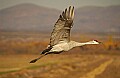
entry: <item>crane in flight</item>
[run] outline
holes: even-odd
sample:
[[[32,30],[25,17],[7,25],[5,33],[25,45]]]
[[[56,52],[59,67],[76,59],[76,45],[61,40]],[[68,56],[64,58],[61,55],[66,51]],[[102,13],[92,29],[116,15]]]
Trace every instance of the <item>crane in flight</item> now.
[[[32,60],[31,62],[30,60],[30,63],[34,63],[41,58],[46,55],[51,54],[58,54],[62,52],[68,51],[73,48],[79,46],[81,46],[91,44],[97,44],[101,43],[96,40],[88,41],[90,42],[81,43],[74,41],[70,40],[70,31],[73,26],[74,14],[74,6],[72,7],[71,5],[68,9],[66,8],[59,17],[57,21],[54,26],[54,28],[51,34],[50,41],[50,42],[47,47],[46,49],[41,52],[40,57],[37,58]]]

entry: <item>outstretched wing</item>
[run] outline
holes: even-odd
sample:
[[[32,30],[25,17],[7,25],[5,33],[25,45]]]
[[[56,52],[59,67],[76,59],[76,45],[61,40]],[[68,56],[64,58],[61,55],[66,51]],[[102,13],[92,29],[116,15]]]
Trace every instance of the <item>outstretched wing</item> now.
[[[50,42],[50,46],[52,46],[56,44],[57,44],[62,41],[69,42],[70,40],[70,31],[73,25],[74,11],[74,7],[72,7],[70,6],[68,10],[66,7],[65,11],[63,11],[61,15],[60,14],[59,18],[56,23],[55,22],[54,28],[51,34]]]

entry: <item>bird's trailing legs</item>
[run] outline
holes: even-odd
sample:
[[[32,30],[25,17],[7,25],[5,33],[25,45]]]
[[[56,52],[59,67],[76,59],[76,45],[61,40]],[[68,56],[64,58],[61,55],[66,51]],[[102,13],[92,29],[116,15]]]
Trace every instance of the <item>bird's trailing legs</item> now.
[[[44,54],[40,54],[42,55],[38,57],[39,58],[34,59],[31,61],[30,62],[30,63],[34,63],[43,57],[49,54],[60,54],[62,51],[58,52],[48,52]]]
[[[45,56],[47,54],[43,54],[37,58],[32,60],[31,62],[30,60],[30,63],[34,63],[40,59],[41,58]]]

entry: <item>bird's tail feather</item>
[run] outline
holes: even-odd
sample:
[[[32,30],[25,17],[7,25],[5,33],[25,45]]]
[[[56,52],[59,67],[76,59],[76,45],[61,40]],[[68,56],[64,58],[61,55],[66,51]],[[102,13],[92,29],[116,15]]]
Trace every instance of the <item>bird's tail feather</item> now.
[[[44,54],[43,54],[37,58],[30,61],[29,63],[34,63],[44,56],[46,55]]]

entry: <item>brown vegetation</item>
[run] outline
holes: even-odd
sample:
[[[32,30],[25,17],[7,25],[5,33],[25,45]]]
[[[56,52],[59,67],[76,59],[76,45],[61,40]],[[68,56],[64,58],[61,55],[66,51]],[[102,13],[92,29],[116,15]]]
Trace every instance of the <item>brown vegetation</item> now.
[[[7,33],[7,35],[3,34],[5,35],[1,35],[0,42],[0,54],[39,54],[43,49],[47,47],[47,45],[49,42],[49,36],[46,34],[43,35],[39,34],[33,34],[35,35],[31,34],[32,35],[28,34],[30,35],[20,34],[21,33],[17,34],[17,37],[15,34],[11,34],[13,35]],[[82,51],[87,50],[120,50],[120,42],[119,40],[115,40],[112,36],[108,36],[108,38],[99,39],[97,38],[98,40],[102,42],[102,44],[98,45],[88,45],[80,47],[80,50],[84,50]],[[91,40],[91,38],[87,37],[81,37],[81,40],[77,40],[79,39],[78,35],[76,38],[76,36],[72,38],[78,41],[85,42]]]
[[[103,43],[99,45],[87,45],[82,47],[78,47],[73,49],[68,52],[65,52],[58,55],[49,55],[44,58],[43,58],[34,64],[29,64],[29,61],[39,56],[39,53],[46,47],[49,42],[49,38],[48,34],[29,33],[25,34],[27,33],[13,32],[15,33],[1,33],[0,36],[0,62],[1,60],[0,67],[0,78],[10,77],[15,78],[31,78],[37,78],[63,78],[89,78],[95,77],[99,78],[102,77],[104,78],[109,77],[113,78],[120,77],[119,72],[119,68],[120,64],[119,60],[120,50],[120,41],[112,36],[108,36],[106,37],[102,36],[90,35],[81,35],[79,38],[79,34],[73,35],[72,38],[73,40],[81,42],[85,42],[93,39],[93,37],[99,41],[100,41]],[[108,47],[113,46],[110,48]],[[106,75],[107,73],[107,77]]]

